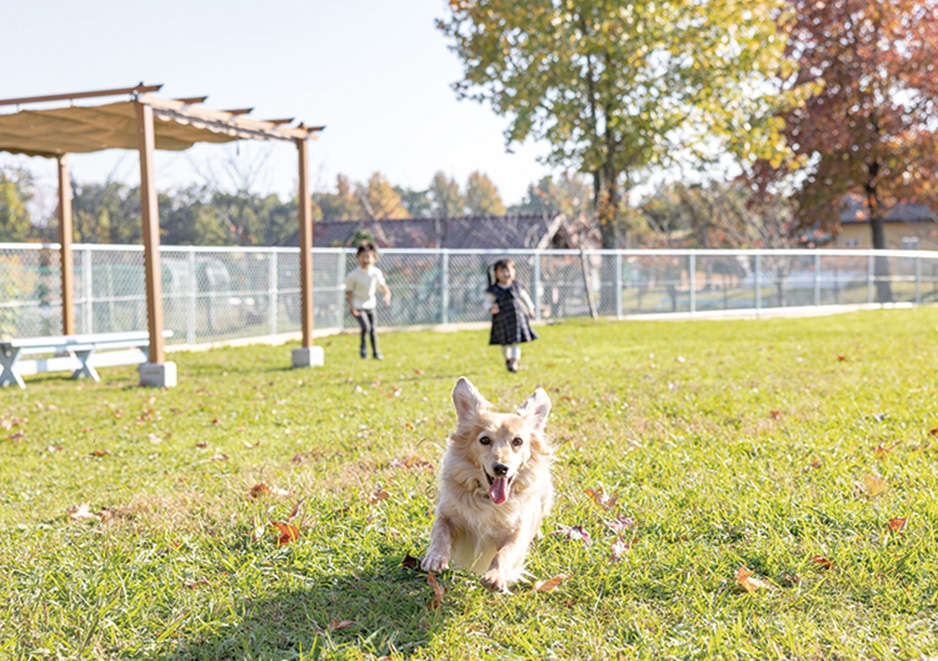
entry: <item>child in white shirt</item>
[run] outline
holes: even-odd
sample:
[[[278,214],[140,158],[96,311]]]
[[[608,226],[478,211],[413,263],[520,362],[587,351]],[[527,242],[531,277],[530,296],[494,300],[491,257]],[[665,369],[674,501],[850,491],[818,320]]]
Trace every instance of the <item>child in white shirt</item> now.
[[[346,297],[350,312],[357,320],[361,328],[360,358],[367,358],[366,336],[370,338],[373,356],[376,360],[383,360],[383,356],[378,350],[375,333],[377,300],[376,295],[378,289],[383,293],[383,299],[386,306],[390,304],[391,292],[380,269],[374,265],[378,255],[375,245],[369,241],[363,241],[358,248],[356,256],[360,266],[349,274],[346,281]]]

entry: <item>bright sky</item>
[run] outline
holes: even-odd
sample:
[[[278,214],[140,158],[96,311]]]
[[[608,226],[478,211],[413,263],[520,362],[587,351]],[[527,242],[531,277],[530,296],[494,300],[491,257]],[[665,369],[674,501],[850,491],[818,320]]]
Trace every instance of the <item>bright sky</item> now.
[[[0,99],[132,86],[138,83],[165,84],[159,95],[171,98],[207,95],[206,107],[217,109],[255,107],[251,116],[260,119],[290,117],[327,128],[311,145],[314,190],[332,189],[338,172],[360,181],[380,170],[392,184],[424,189],[440,169],[463,185],[475,169],[490,175],[508,204],[520,201],[528,185],[550,172],[535,159],[546,147],[528,143],[507,154],[502,133],[508,121],[473,101],[458,101],[449,84],[461,78],[462,67],[433,23],[446,12],[446,0],[332,0],[269,0],[263,3],[240,0],[163,0],[145,3],[126,0],[43,0],[35,2],[5,2],[0,19],[0,40],[5,54]],[[232,187],[226,164],[233,158],[240,172],[258,171],[252,190],[292,196],[297,179],[296,149],[287,143],[245,143],[224,146],[202,145],[185,152],[157,152],[157,186],[161,190],[209,179],[227,189]],[[113,150],[95,155],[73,155],[68,163],[78,182],[102,182],[110,178],[136,185],[139,180],[137,153]],[[54,161],[0,154],[0,165],[20,164],[35,172],[41,187],[55,190]]]

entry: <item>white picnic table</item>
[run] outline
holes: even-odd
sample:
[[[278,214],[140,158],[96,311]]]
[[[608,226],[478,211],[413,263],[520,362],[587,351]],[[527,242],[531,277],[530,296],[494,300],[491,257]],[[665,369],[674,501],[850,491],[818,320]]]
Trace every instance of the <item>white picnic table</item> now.
[[[145,363],[148,359],[149,336],[146,331],[24,338],[0,340],[0,386],[16,384],[21,388],[26,388],[22,376],[43,372],[73,370],[72,378],[78,379],[87,377],[100,382],[96,367]],[[51,357],[34,359],[23,359],[25,355],[47,354],[55,354]],[[163,330],[163,338],[172,336],[172,330]]]

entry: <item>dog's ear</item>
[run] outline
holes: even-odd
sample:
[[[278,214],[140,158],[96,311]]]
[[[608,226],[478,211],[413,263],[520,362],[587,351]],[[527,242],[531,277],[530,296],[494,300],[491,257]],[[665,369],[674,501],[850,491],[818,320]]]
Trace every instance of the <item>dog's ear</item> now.
[[[518,414],[533,420],[535,428],[542,431],[550,411],[551,405],[549,397],[544,389],[538,387],[518,409]]]
[[[473,417],[488,404],[478,391],[468,379],[464,377],[460,377],[455,386],[452,392],[452,397],[458,420],[461,423]]]

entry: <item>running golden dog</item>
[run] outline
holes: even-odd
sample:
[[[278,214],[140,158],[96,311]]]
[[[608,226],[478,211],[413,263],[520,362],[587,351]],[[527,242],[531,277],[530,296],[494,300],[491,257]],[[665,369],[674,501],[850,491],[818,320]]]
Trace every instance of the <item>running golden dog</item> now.
[[[457,415],[457,428],[449,438],[442,464],[439,497],[429,547],[422,563],[423,570],[438,572],[448,567],[451,558],[458,567],[482,574],[481,582],[489,589],[503,591],[523,576],[525,558],[531,542],[540,535],[540,524],[552,506],[553,492],[550,471],[552,452],[544,427],[551,405],[548,395],[540,387],[513,413],[502,414],[490,411],[491,405],[465,377],[460,377],[451,395]]]

